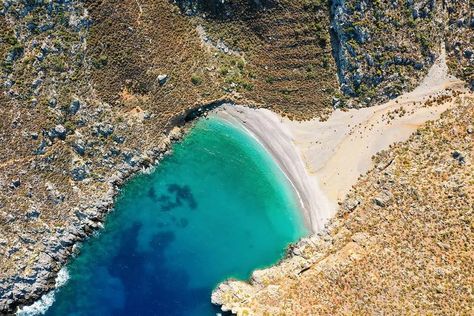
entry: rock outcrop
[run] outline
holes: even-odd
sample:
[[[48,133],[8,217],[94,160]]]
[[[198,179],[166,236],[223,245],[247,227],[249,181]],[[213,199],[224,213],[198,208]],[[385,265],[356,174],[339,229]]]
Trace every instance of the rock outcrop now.
[[[338,68],[338,75],[342,97],[335,100],[335,106],[360,106],[369,105],[397,97],[403,92],[413,89],[434,62],[439,53],[443,27],[441,16],[444,9],[434,1],[421,0],[404,2],[396,1],[369,1],[337,0],[332,2],[331,12],[332,18],[333,49]]]
[[[474,90],[474,44],[473,40],[474,36],[474,4],[472,1],[464,0],[458,0],[454,1],[445,1],[445,8],[447,12],[447,17],[446,46],[448,54],[448,65],[453,74],[469,83],[471,90]]]

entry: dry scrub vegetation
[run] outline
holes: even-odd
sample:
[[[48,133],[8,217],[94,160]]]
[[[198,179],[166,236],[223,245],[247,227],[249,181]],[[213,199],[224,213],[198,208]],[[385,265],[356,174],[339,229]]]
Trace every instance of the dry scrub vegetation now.
[[[375,156],[376,167],[358,181],[325,232],[302,241],[290,249],[289,257],[273,268],[254,272],[251,285],[237,281],[222,284],[213,299],[241,315],[281,315],[392,314],[471,314],[474,310],[474,295],[472,291],[474,280],[474,263],[472,249],[474,226],[474,98],[458,98],[458,106],[444,114],[441,119],[430,123],[418,130],[407,142],[398,144]]]
[[[185,15],[176,4],[166,0],[82,0],[58,1],[3,0],[0,4],[0,233],[0,312],[12,312],[18,306],[32,302],[53,287],[56,273],[69,258],[76,244],[101,227],[102,220],[112,206],[117,189],[127,177],[158,161],[169,148],[170,142],[181,137],[180,130],[172,127],[184,125],[189,111],[203,106],[218,105],[220,100],[234,100],[252,106],[267,107],[291,118],[304,119],[327,116],[333,107],[342,106],[331,34],[331,3],[327,0],[299,0],[261,1],[262,6],[255,7],[253,1],[231,1],[231,15],[225,17],[205,14]],[[463,22],[455,37],[466,47],[473,27]],[[404,75],[410,83],[398,90],[410,89],[426,69],[416,72],[411,65]],[[348,20],[359,21],[361,9],[352,1],[346,1],[348,12],[358,15]],[[429,66],[428,51],[412,52],[408,47],[408,55],[423,58]],[[420,22],[420,32],[424,34],[432,23],[432,15]],[[404,10],[404,23],[415,27]],[[397,24],[396,7],[389,22]],[[357,58],[367,53],[359,44]],[[373,32],[378,44],[384,34]],[[457,50],[452,50],[451,58],[460,58]],[[419,0],[414,5],[424,7],[427,2]],[[389,77],[400,69],[391,67]],[[349,35],[357,30],[348,28]],[[358,72],[352,66],[349,73]],[[387,58],[395,58],[391,51]],[[458,1],[465,7],[467,1]]]
[[[160,115],[164,121],[181,109],[220,98],[241,98],[248,103],[269,107],[285,115],[296,118],[303,119],[326,115],[330,109],[332,97],[337,88],[335,64],[331,54],[329,30],[329,5],[323,1],[315,7],[300,1],[286,1],[268,10],[252,10],[246,1],[238,4],[246,9],[229,19],[190,17],[183,16],[177,7],[165,1],[142,1],[139,7],[135,1],[98,3],[93,2],[89,8],[95,22],[91,29],[91,39],[89,43],[93,48],[93,55],[96,60],[106,60],[103,66],[93,72],[93,77],[100,96],[111,102],[121,103],[118,97],[123,89],[146,98],[143,107]],[[164,86],[156,85],[156,78],[160,73],[169,75],[168,82]],[[212,42],[221,42],[232,51],[219,49]],[[208,43],[198,37],[197,28],[201,28]]]

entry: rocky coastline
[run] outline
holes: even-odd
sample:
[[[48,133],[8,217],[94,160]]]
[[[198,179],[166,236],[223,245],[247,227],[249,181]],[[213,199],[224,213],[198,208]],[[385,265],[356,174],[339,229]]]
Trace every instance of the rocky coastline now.
[[[278,118],[273,112],[263,109],[253,109],[245,106],[232,104],[225,104],[211,114],[229,122],[243,129],[257,140],[269,153],[278,164],[292,186],[300,202],[303,217],[307,227],[311,232],[315,233],[323,229],[335,206],[332,206],[320,189],[316,179],[308,174],[307,169],[301,156],[293,141],[291,134],[285,129],[280,126]]]
[[[406,142],[396,144],[373,157],[374,168],[362,177],[340,205],[337,213],[323,230],[289,247],[286,257],[270,268],[255,271],[249,281],[229,280],[220,284],[212,294],[212,302],[226,311],[239,315],[287,314],[291,315],[342,314],[348,311],[358,314],[440,313],[462,313],[471,310],[473,300],[470,288],[474,267],[468,254],[472,248],[468,241],[472,239],[472,222],[474,205],[473,178],[473,130],[472,123],[474,98],[471,94],[455,98],[456,106],[445,112],[440,119],[428,122],[417,130]]]
[[[40,255],[32,266],[34,273],[32,277],[26,278],[19,275],[0,280],[0,310],[2,315],[14,314],[18,309],[32,304],[55,289],[58,285],[56,281],[58,274],[68,261],[79,253],[81,243],[89,237],[96,233],[100,233],[107,215],[113,210],[115,199],[121,188],[127,180],[141,172],[150,172],[167,155],[172,154],[172,144],[181,141],[197,119],[207,116],[209,111],[229,102],[231,100],[221,100],[191,108],[176,116],[167,128],[168,132],[159,145],[153,150],[149,150],[147,155],[136,157],[134,166],[115,166],[116,172],[109,178],[104,181],[109,188],[100,199],[91,200],[89,204],[84,204],[73,209],[77,219],[69,227],[65,228],[57,239],[50,240],[50,247]]]

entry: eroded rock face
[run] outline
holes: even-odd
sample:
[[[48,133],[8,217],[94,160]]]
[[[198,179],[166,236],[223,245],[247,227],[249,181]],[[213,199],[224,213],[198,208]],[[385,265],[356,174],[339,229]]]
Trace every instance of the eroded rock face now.
[[[439,21],[444,9],[434,1],[421,0],[404,2],[398,1],[374,1],[334,0],[331,11],[332,17],[333,50],[338,66],[338,75],[342,93],[347,97],[354,97],[359,105],[367,105],[397,97],[403,92],[412,89],[433,63],[439,53],[439,46],[442,40],[443,23]],[[355,100],[348,100],[349,107]],[[339,106],[344,106],[342,102],[335,102]]]

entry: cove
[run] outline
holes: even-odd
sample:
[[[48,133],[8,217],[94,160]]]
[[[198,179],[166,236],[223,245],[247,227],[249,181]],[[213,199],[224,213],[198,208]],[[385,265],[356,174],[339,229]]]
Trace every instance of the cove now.
[[[217,118],[212,117],[198,120],[183,141],[174,145],[172,154],[164,158],[151,174],[139,174],[127,182],[117,199],[115,209],[107,218],[104,229],[83,244],[80,254],[67,265],[70,280],[57,291],[55,301],[46,314],[57,315],[215,315],[219,310],[210,303],[211,292],[218,283],[230,277],[247,279],[253,270],[274,264],[282,257],[287,246],[307,233],[299,209],[299,202],[284,174],[262,146],[243,130]]]

